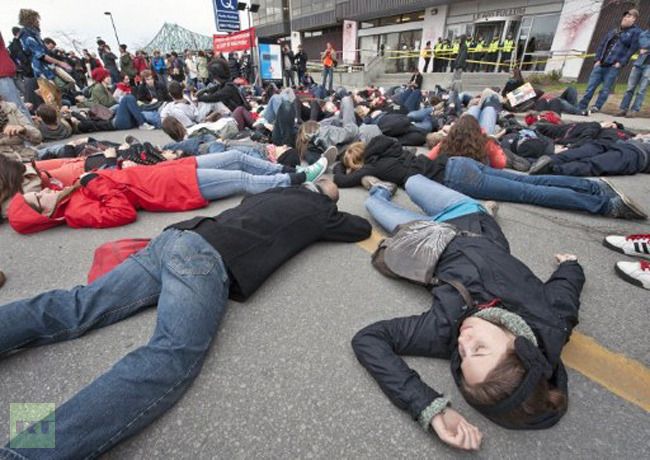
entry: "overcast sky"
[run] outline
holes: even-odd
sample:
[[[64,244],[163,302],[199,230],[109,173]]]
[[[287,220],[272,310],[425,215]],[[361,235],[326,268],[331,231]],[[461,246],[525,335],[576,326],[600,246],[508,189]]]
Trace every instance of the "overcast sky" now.
[[[117,45],[109,16],[104,15],[104,11],[110,11],[114,19],[120,41],[127,44],[131,49],[145,45],[152,39],[165,22],[176,23],[195,32],[210,36],[216,32],[212,0],[0,0],[0,28],[6,43],[12,39],[11,28],[18,23],[18,13],[21,8],[30,8],[40,12],[42,36],[52,38],[65,48],[69,47],[59,35],[58,31],[66,31],[74,37],[84,42],[86,46],[95,49],[96,36],[101,36],[115,52]],[[247,20],[246,15],[242,15],[242,28],[246,28]]]

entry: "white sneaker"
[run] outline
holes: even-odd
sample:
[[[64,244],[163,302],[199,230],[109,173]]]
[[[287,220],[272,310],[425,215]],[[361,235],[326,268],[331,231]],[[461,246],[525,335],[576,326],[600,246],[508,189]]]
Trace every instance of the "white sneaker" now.
[[[645,261],[637,261],[633,262],[617,262],[615,266],[615,270],[619,277],[630,283],[648,290],[650,290],[650,263]]]
[[[647,258],[650,258],[650,234],[637,234],[633,235],[625,236],[611,235],[604,238],[603,245],[608,248],[623,254]]]
[[[147,131],[151,130],[155,130],[156,129],[155,127],[151,125],[146,122],[143,123],[143,124],[138,127],[138,129],[143,130],[147,130]]]

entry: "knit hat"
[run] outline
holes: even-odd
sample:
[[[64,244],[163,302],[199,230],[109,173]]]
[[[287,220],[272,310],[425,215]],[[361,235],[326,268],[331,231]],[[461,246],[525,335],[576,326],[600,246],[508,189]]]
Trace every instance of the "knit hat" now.
[[[102,67],[98,67],[91,72],[91,77],[94,81],[98,82],[102,82],[106,77],[110,76],[110,75],[109,71]]]
[[[631,9],[624,12],[624,16],[628,14],[631,15],[635,16],[638,19],[640,16],[640,14],[638,10],[636,9]]]

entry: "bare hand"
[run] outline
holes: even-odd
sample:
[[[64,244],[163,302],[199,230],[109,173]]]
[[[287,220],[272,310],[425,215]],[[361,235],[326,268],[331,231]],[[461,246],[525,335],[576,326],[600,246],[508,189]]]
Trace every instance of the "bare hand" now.
[[[127,161],[123,161],[121,165],[122,169],[124,169],[136,166],[138,165],[134,162],[130,160],[125,160]]]
[[[68,71],[72,71],[72,67],[68,64],[64,62],[61,61],[59,64],[59,66],[63,68],[64,70]]]
[[[600,64],[600,61],[597,61],[594,63],[594,67],[596,67],[600,66],[601,62]]]
[[[620,68],[621,66],[622,65],[618,62],[617,61],[614,65],[615,68]]]
[[[556,254],[555,256],[555,260],[557,264],[560,264],[567,261],[577,261],[577,256],[572,254],[568,254],[566,253],[564,254]]]
[[[11,137],[16,136],[25,132],[25,128],[23,126],[15,125],[7,125],[4,130],[4,134],[9,137]]]
[[[479,450],[483,436],[480,430],[476,427],[472,425],[462,416],[457,412],[452,409],[447,408],[444,412],[437,415],[431,420],[431,426],[438,435],[441,440],[451,446],[465,450]]]

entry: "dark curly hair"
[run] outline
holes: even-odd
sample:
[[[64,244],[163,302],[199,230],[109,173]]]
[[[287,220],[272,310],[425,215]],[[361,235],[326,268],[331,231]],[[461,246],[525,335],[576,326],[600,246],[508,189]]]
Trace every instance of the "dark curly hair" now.
[[[488,157],[487,148],[490,141],[487,135],[483,133],[479,124],[475,117],[466,114],[462,116],[454,123],[445,139],[441,142],[440,153],[450,156],[461,156],[471,158],[484,164],[488,164]]]

